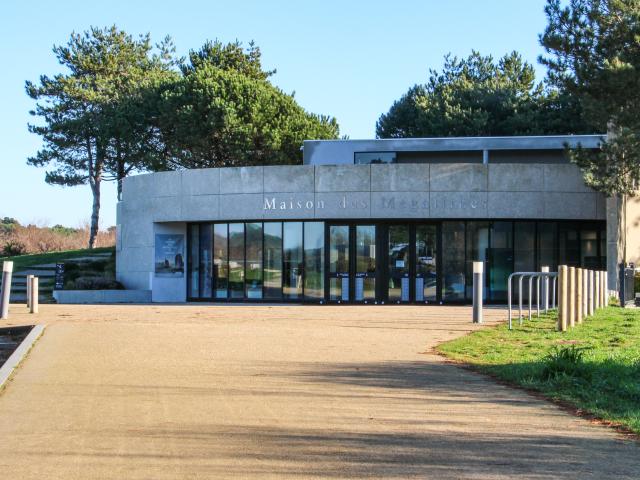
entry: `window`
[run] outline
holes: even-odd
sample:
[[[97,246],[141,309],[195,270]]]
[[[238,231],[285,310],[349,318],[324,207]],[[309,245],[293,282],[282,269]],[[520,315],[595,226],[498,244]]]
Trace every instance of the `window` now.
[[[467,222],[466,227],[466,295],[467,299],[471,299],[473,290],[473,262],[478,261],[484,262],[485,272],[485,277],[488,272],[489,233],[490,227],[489,222]],[[483,288],[483,298],[487,299],[488,288]]]
[[[215,298],[222,299],[227,298],[227,293],[229,277],[228,246],[228,224],[214,224],[214,253],[213,257],[214,267],[214,280]]]
[[[199,224],[193,224],[189,226],[189,251],[187,260],[188,264],[189,280],[189,287],[188,297],[193,298],[197,298],[200,296],[199,291]]]
[[[493,222],[490,235],[490,269],[489,276],[490,300],[506,300],[507,294],[507,283],[509,275],[513,272],[513,222]]]
[[[269,222],[264,224],[264,298],[269,299],[282,299],[282,222]]]
[[[385,164],[396,163],[396,152],[354,152],[354,164]]]
[[[306,300],[320,300],[324,298],[324,222],[304,222],[304,295]]]
[[[464,300],[465,296],[465,222],[443,222],[442,225],[443,279],[443,287],[442,298],[446,301],[457,301]]]
[[[212,224],[201,224],[199,231],[199,288],[200,298],[212,298],[212,284],[213,280],[212,259]]]
[[[262,249],[263,235],[262,223],[246,223],[246,249],[245,276],[246,280],[245,285],[246,292],[245,294],[247,299],[262,299],[262,269],[263,251]]]
[[[284,253],[283,274],[284,280],[283,291],[285,299],[298,299],[302,297],[303,254],[302,228],[303,222],[285,222],[283,232],[283,249]]]
[[[233,223],[229,225],[229,298],[234,299],[240,299],[244,297],[244,223]]]

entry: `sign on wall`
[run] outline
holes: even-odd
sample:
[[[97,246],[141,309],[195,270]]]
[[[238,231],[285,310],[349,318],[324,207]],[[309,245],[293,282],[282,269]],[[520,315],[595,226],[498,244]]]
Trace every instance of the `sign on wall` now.
[[[184,234],[155,234],[155,276],[160,277],[167,277],[180,278],[184,276]]]

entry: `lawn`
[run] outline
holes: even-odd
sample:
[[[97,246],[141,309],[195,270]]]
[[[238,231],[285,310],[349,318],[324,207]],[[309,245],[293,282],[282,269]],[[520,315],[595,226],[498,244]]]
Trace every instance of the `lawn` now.
[[[10,260],[14,262],[14,271],[18,271],[36,265],[60,262],[74,258],[78,258],[97,253],[112,252],[114,251],[114,247],[101,247],[103,248],[71,250],[58,252],[50,252],[39,254],[33,254],[10,257],[0,257],[0,263],[5,260]]]
[[[521,327],[516,322],[511,332],[505,325],[479,330],[467,336],[442,344],[438,348],[439,352],[452,359],[466,363],[481,371],[511,383],[535,390],[554,400],[571,405],[600,419],[626,428],[640,435],[640,310],[610,307],[600,310],[582,324],[567,332],[557,332],[555,328],[557,319],[555,312],[525,321]]]

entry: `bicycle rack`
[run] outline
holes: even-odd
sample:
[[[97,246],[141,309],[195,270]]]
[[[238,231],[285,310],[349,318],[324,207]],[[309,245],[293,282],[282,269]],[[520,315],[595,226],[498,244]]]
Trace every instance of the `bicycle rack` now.
[[[514,272],[508,278],[508,315],[509,329],[512,330],[512,282],[513,278],[518,277],[518,283],[519,289],[518,293],[519,317],[519,324],[521,325],[523,321],[523,280],[528,277],[528,291],[529,295],[528,318],[532,317],[533,280],[536,279],[536,303],[537,315],[539,318],[540,312],[540,283],[541,279],[545,279],[545,300],[544,311],[547,312],[549,308],[549,280],[552,280],[551,308],[557,308],[556,295],[558,272]]]

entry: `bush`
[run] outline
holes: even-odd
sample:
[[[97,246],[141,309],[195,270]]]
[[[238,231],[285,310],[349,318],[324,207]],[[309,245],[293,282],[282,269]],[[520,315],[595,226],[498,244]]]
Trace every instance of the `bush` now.
[[[125,288],[113,278],[102,276],[82,276],[65,283],[65,289],[74,290],[120,290]]]
[[[9,240],[4,246],[2,250],[2,256],[12,257],[13,256],[23,255],[27,253],[27,248],[23,243],[16,240]]]
[[[544,367],[542,371],[542,377],[550,381],[562,376],[568,376],[577,377],[584,373],[584,356],[585,348],[580,348],[573,345],[569,347],[560,348],[556,346],[544,359]]]

